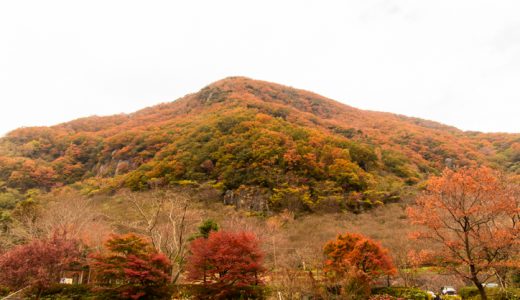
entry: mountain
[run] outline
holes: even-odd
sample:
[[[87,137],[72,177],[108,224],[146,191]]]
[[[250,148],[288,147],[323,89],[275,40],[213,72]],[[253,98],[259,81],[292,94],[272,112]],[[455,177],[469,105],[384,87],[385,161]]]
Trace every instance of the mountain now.
[[[272,209],[288,208],[310,210],[327,207],[357,210],[397,199],[405,190],[417,188],[430,174],[438,174],[443,168],[482,164],[512,172],[520,173],[520,134],[466,132],[435,122],[388,113],[360,110],[310,92],[272,83],[240,77],[231,77],[216,82],[178,100],[143,109],[134,113],[103,117],[93,116],[49,127],[19,128],[0,140],[0,187],[25,192],[34,188],[47,190],[69,184],[87,193],[109,192],[125,187],[140,191],[155,186],[208,184],[220,191],[225,199],[248,198],[254,202],[259,197]]]

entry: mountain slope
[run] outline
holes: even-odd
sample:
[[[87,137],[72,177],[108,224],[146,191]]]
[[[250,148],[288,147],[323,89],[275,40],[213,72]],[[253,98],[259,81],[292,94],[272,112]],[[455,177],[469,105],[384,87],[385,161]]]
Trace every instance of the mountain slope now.
[[[434,122],[386,113],[359,110],[313,93],[276,84],[239,77],[233,77],[216,82],[195,93],[174,101],[141,110],[133,114],[84,118],[50,127],[21,128],[8,134],[0,143],[0,185],[24,191],[33,188],[48,189],[59,186],[76,183],[89,191],[112,190],[125,186],[137,190],[152,186],[185,183],[210,182],[224,192],[254,188],[253,194],[265,194],[271,206],[281,208],[294,204],[298,208],[311,209],[317,205],[352,208],[361,205],[369,206],[395,198],[405,186],[414,186],[432,173],[437,173],[447,165],[486,164],[513,172],[520,170],[520,134],[487,134],[466,132]]]

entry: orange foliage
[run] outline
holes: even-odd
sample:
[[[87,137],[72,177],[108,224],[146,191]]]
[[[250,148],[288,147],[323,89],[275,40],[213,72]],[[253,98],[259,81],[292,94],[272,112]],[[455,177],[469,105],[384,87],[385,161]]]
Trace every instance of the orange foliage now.
[[[329,241],[324,248],[324,253],[326,257],[325,266],[326,272],[332,273],[339,277],[353,271],[360,272],[371,280],[373,280],[382,275],[392,275],[396,274],[396,270],[389,255],[387,250],[383,248],[380,244],[360,234],[350,233],[338,236],[336,240]]]
[[[213,180],[221,182],[226,189],[234,189],[241,185],[259,185],[268,188],[307,185],[315,201],[320,193],[316,188],[324,182],[334,182],[343,189],[343,193],[362,192],[390,185],[415,184],[432,172],[437,173],[447,164],[461,166],[479,164],[499,166],[514,172],[520,172],[520,153],[517,135],[463,132],[454,128],[428,121],[391,114],[359,110],[307,91],[299,90],[276,84],[236,77],[221,80],[176,101],[144,109],[132,114],[103,117],[89,117],[50,127],[21,128],[10,133],[0,141],[0,179],[11,187],[23,190],[35,187],[47,189],[84,180],[93,177],[118,177],[116,181],[135,189],[148,188],[150,180],[167,184],[180,180],[206,181]],[[362,200],[381,201],[385,199],[370,199],[365,194]]]
[[[408,213],[413,223],[420,226],[420,231],[416,233],[414,237],[428,240],[432,245],[435,257],[458,274],[465,278],[474,282],[476,286],[482,289],[479,276],[495,267],[514,265],[518,266],[518,254],[520,250],[520,196],[518,192],[518,185],[509,183],[509,179],[486,167],[478,168],[463,168],[456,171],[446,169],[441,177],[434,177],[429,180],[427,189],[417,200],[416,206],[408,209]]]

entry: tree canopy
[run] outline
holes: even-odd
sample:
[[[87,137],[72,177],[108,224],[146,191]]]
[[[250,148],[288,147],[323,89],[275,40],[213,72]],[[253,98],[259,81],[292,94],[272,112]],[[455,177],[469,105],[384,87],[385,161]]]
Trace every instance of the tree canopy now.
[[[389,255],[387,250],[378,243],[360,234],[352,233],[339,234],[336,239],[328,242],[324,247],[324,253],[326,257],[325,266],[326,271],[334,274],[334,276],[341,276],[346,274],[353,269],[360,272],[371,280],[373,280],[382,275],[392,275],[396,273],[396,270]]]
[[[105,243],[106,252],[96,253],[91,256],[94,261],[92,266],[96,273],[98,282],[103,288],[104,293],[112,299],[163,299],[168,293],[167,285],[170,277],[170,263],[165,255],[157,252],[147,240],[134,234],[129,234],[125,235],[114,235]]]
[[[198,296],[216,299],[237,299],[241,297],[249,297],[253,298],[262,296],[263,275],[266,270],[262,265],[264,254],[260,248],[259,241],[253,233],[245,232],[211,231],[207,238],[201,237],[196,239],[191,242],[187,265],[188,279],[203,284],[203,289]]]
[[[29,287],[36,288],[39,292],[53,284],[59,282],[62,271],[75,267],[81,267],[84,262],[79,241],[72,239],[68,239],[58,233],[49,238],[34,239],[25,244],[17,246],[4,253],[0,257],[0,284],[8,287],[14,290]]]
[[[518,192],[518,185],[511,182],[508,178],[493,170],[485,167],[478,168],[463,168],[456,170],[446,169],[442,176],[430,178],[426,191],[416,201],[416,206],[408,208],[408,213],[412,223],[420,226],[414,237],[428,241],[431,245],[432,256],[462,277],[473,282],[480,292],[482,299],[487,299],[482,283],[490,274],[495,275],[492,270],[502,266],[519,267],[518,255],[520,248],[520,198]]]

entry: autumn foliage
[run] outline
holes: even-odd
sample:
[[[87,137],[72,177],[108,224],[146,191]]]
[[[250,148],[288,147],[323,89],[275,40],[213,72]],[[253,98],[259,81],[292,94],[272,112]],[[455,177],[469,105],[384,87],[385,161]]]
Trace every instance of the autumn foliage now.
[[[262,294],[264,268],[262,265],[264,255],[260,247],[258,239],[253,233],[247,232],[242,232],[212,231],[207,238],[201,237],[192,241],[187,265],[188,279],[202,286],[198,295],[200,298],[223,299],[253,298],[260,297]]]
[[[149,242],[142,238],[134,234],[126,235],[113,235],[106,243],[106,252],[92,255],[93,262],[92,266],[97,278],[97,283],[102,287],[100,291],[112,299],[160,299],[168,295],[167,285],[170,277],[170,263],[164,255],[156,252]]]
[[[467,133],[433,122],[389,114],[358,110],[313,93],[276,84],[243,78],[228,78],[212,84],[179,100],[144,109],[130,115],[118,115],[107,117],[89,117],[50,127],[21,128],[10,133],[0,141],[0,181],[8,187],[23,191],[35,188],[46,190],[64,185],[81,182],[90,194],[126,187],[136,190],[148,189],[153,184],[169,185],[184,180],[196,182],[215,181],[223,190],[234,190],[242,186],[257,186],[270,191],[289,191],[298,201],[296,208],[306,210],[314,210],[324,206],[359,211],[393,199],[403,186],[416,184],[429,174],[439,172],[446,165],[498,164],[513,172],[520,170],[520,146],[517,135]],[[281,210],[288,208],[273,195],[273,207]]]
[[[329,241],[324,247],[324,253],[326,257],[325,266],[325,271],[331,273],[335,276],[341,276],[346,274],[353,269],[360,272],[370,280],[373,280],[383,275],[392,275],[396,273],[396,270],[389,255],[387,250],[378,243],[360,234],[352,233],[347,233],[339,236],[334,240]]]
[[[36,289],[39,293],[52,284],[59,282],[60,276],[62,271],[75,267],[81,267],[84,262],[80,249],[80,245],[77,240],[67,239],[55,233],[51,238],[35,239],[26,244],[15,247],[0,256],[0,285],[6,286],[14,290],[29,287]]]
[[[518,185],[513,184],[508,178],[493,170],[485,167],[478,168],[463,168],[455,171],[447,169],[441,176],[431,178],[428,183],[427,189],[417,200],[415,206],[408,209],[409,216],[413,223],[420,226],[414,237],[428,241],[431,246],[431,255],[437,258],[439,262],[458,274],[465,279],[472,281],[481,292],[481,296],[484,300],[486,296],[482,285],[483,279],[490,274],[502,267],[519,267],[520,233],[520,200],[518,192]]]

